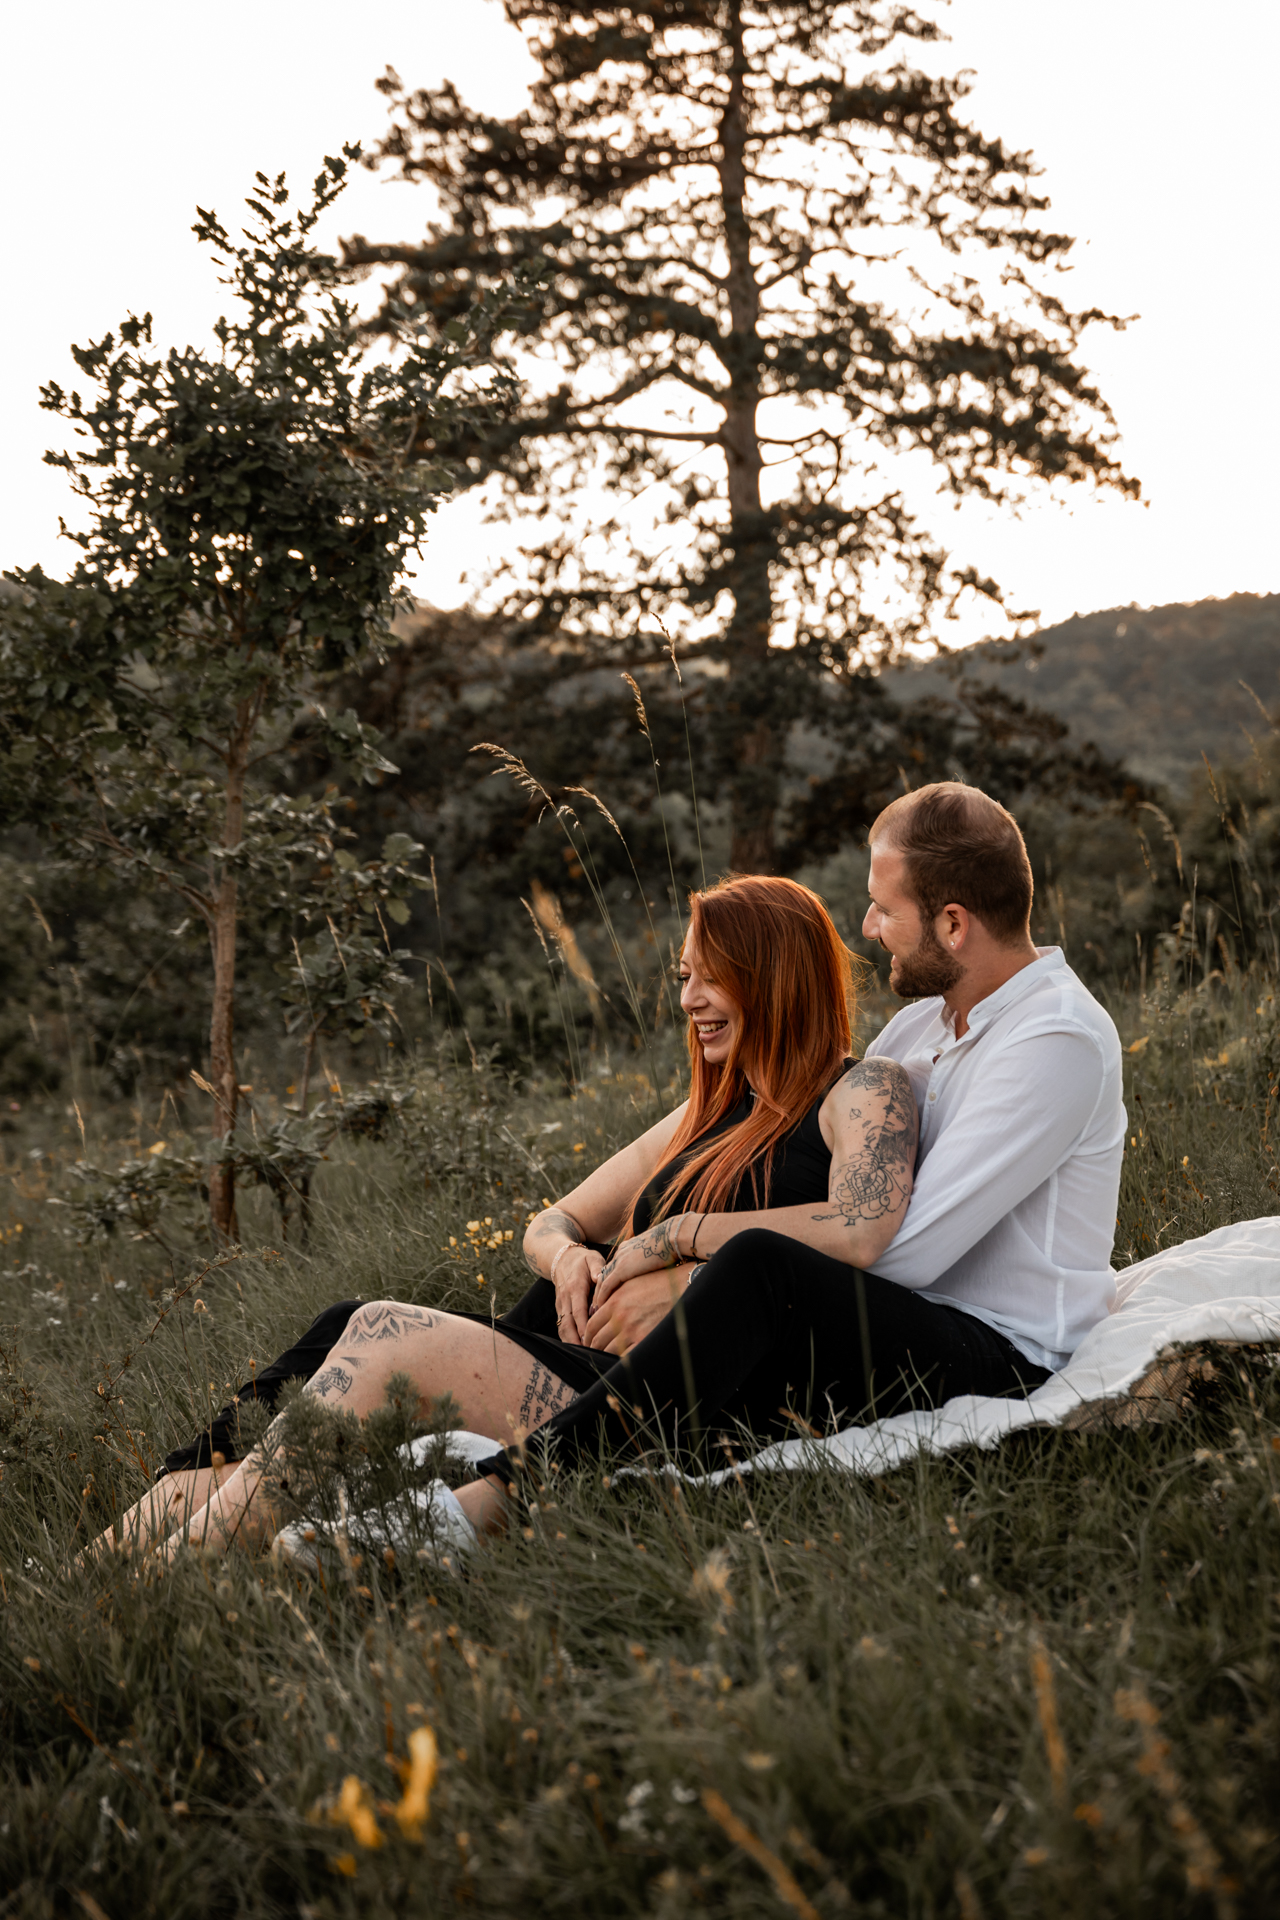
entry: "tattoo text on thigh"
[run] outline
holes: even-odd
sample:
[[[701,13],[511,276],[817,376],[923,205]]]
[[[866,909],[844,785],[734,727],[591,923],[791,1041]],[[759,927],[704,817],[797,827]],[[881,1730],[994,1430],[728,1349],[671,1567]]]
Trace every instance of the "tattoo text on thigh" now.
[[[543,1364],[535,1360],[521,1399],[519,1422],[527,1431],[531,1431],[571,1404],[579,1397],[577,1391]]]
[[[315,1377],[311,1384],[313,1392],[320,1397],[327,1398],[336,1393],[345,1396],[350,1390],[353,1383],[353,1375],[337,1364],[332,1364]]]
[[[396,1303],[360,1308],[347,1330],[347,1339],[352,1344],[356,1344],[403,1337],[411,1332],[432,1329],[437,1323],[437,1316],[423,1308]]]

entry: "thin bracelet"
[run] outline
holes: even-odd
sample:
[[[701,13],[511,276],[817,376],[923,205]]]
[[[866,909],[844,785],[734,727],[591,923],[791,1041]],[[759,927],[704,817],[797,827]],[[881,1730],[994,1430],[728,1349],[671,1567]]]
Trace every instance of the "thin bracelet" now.
[[[585,1243],[579,1242],[567,1241],[554,1256],[548,1277],[549,1281],[554,1284],[556,1271],[559,1261],[567,1251],[575,1247],[580,1247]]]
[[[705,1222],[706,1216],[705,1212],[699,1217],[693,1233],[689,1258],[691,1260],[696,1260],[696,1252],[698,1235],[702,1225]]]

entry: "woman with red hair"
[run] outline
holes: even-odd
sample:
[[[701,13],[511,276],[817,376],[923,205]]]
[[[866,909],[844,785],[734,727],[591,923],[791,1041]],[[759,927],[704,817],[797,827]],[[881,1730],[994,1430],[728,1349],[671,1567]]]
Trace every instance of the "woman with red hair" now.
[[[908,1074],[892,1060],[851,1061],[852,976],[849,957],[820,898],[790,879],[741,876],[694,895],[680,967],[691,1067],[690,1098],[530,1222],[523,1247],[537,1280],[515,1309],[498,1322],[393,1302],[345,1303],[320,1317],[304,1345],[258,1377],[258,1397],[279,1378],[311,1375],[309,1392],[361,1416],[381,1404],[391,1375],[410,1374],[425,1403],[451,1393],[467,1429],[513,1440],[478,1463],[479,1479],[456,1497],[438,1488],[438,1520],[461,1543],[502,1520],[511,1484],[530,1455],[569,1465],[607,1450],[636,1457],[652,1447],[709,1462],[708,1444],[745,1428],[758,1437],[836,1427],[857,1417],[939,1402],[951,1391],[1020,1392],[1044,1377],[993,1329],[868,1273],[899,1227],[910,1197],[917,1138],[917,1113]],[[171,1494],[164,1511],[135,1509],[122,1532],[183,1520],[184,1536],[216,1545],[274,1530],[258,1459],[252,1454],[216,1486],[222,1464],[170,1458],[170,1471],[188,1483]],[[929,1324],[918,1365],[911,1344],[921,1315]],[[959,1323],[949,1346],[942,1315]]]

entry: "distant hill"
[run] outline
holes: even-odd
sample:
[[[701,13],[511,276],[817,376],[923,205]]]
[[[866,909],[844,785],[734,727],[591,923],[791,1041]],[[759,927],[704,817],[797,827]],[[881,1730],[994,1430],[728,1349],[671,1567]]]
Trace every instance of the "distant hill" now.
[[[1280,717],[1280,595],[1237,594],[1228,599],[1150,608],[1119,608],[1074,618],[1037,634],[1038,656],[1025,643],[993,642],[966,650],[950,664],[892,669],[883,679],[896,698],[947,692],[958,661],[967,677],[990,680],[1065,720],[1079,740],[1087,740],[1147,778],[1177,789],[1206,752],[1211,762],[1239,758],[1250,750],[1247,736],[1267,731],[1257,701]]]

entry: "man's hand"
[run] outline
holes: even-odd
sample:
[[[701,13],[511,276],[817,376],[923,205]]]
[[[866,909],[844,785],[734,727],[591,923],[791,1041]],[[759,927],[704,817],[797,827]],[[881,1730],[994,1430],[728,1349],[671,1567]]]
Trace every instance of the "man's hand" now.
[[[641,1234],[619,1244],[601,1271],[592,1306],[598,1308],[626,1281],[640,1275],[672,1270],[687,1259],[680,1245],[682,1231],[687,1247],[702,1216],[693,1211],[663,1219]]]
[[[665,1316],[688,1285],[695,1263],[683,1262],[656,1272],[644,1272],[617,1283],[602,1303],[599,1290],[588,1326],[585,1345],[620,1357],[639,1343]]]

